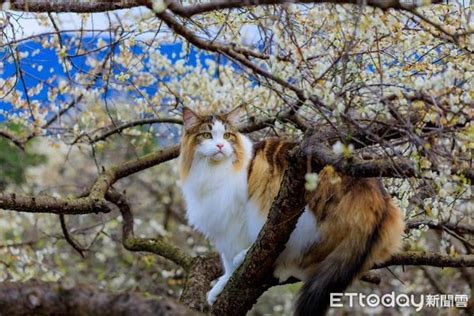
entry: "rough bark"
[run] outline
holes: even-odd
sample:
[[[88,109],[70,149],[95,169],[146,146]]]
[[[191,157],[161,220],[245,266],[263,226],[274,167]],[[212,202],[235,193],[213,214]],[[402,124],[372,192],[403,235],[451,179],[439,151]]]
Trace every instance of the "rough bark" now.
[[[375,269],[381,268],[394,265],[424,265],[438,267],[442,268],[449,267],[461,268],[462,267],[474,267],[474,255],[463,255],[453,256],[436,253],[412,252],[405,252],[393,256],[388,261],[373,267]]]
[[[223,271],[218,254],[207,257],[195,257],[187,274],[185,285],[179,301],[189,307],[195,310],[203,312],[208,307],[206,297],[207,293],[210,289],[211,282],[223,274]]]
[[[112,210],[103,199],[87,197],[75,199],[61,199],[45,195],[35,196],[21,196],[14,193],[0,193],[0,208],[7,210],[9,209],[23,212],[38,213],[77,214],[83,214],[105,212],[109,212]]]

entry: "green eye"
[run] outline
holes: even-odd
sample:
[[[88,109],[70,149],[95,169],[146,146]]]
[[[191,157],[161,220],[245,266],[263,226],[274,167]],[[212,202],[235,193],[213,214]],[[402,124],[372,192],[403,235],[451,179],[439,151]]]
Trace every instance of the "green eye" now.
[[[229,139],[231,137],[231,133],[224,133],[223,138],[225,139]]]
[[[207,132],[203,133],[200,135],[205,139],[210,139],[212,138],[212,134]]]

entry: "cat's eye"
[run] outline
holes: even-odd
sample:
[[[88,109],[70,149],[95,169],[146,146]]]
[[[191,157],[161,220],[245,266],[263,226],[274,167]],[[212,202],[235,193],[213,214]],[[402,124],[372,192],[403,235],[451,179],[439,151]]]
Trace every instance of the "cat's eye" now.
[[[223,137],[224,139],[228,139],[232,136],[231,133],[224,133]]]
[[[212,138],[212,134],[208,132],[204,132],[206,133],[201,133],[200,136],[205,139],[210,139]]]

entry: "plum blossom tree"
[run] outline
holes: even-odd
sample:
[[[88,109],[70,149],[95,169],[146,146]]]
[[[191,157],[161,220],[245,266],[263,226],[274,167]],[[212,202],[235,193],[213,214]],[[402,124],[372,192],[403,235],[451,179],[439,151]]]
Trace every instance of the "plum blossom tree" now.
[[[215,0],[191,3],[167,0],[87,1],[10,0],[3,3],[0,18],[0,142],[2,170],[13,170],[22,180],[14,181],[1,171],[0,216],[0,310],[54,314],[103,312],[113,314],[187,314],[194,310],[219,315],[240,315],[249,312],[259,297],[278,283],[271,276],[273,264],[286,243],[304,206],[303,193],[316,187],[318,170],[329,163],[341,172],[356,177],[380,177],[404,212],[407,224],[404,251],[360,277],[366,284],[353,284],[358,290],[416,292],[471,293],[474,275],[472,204],[471,198],[473,133],[472,48],[472,9],[460,1],[353,1]],[[211,309],[204,299],[212,281],[222,272],[219,261],[203,238],[186,226],[183,204],[177,189],[175,158],[179,155],[180,115],[181,106],[226,111],[242,103],[247,107],[239,129],[256,140],[272,135],[287,136],[300,140],[300,144],[291,154],[290,165],[265,225],[245,259]],[[26,157],[47,157],[47,161],[31,163]],[[93,303],[85,299],[87,295],[97,298]],[[472,313],[472,300],[465,311]]]

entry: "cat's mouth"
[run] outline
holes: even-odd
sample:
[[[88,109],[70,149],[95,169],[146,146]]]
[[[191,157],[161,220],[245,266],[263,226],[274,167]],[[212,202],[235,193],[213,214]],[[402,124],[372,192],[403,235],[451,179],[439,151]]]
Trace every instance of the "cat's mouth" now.
[[[225,156],[225,155],[223,151],[218,151],[212,155],[211,158],[213,160],[218,161],[222,160]]]

